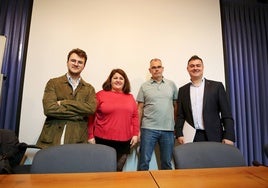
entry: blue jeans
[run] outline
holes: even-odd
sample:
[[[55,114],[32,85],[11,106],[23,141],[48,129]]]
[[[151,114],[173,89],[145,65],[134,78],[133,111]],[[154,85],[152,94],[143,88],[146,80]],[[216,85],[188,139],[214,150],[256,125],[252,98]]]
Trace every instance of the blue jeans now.
[[[174,132],[172,131],[164,131],[158,130],[146,129],[142,128],[141,131],[140,152],[140,156],[138,164],[138,170],[149,170],[149,163],[150,163],[153,152],[157,142],[159,145],[160,153],[161,169],[172,169],[172,162],[171,164],[173,151],[174,143]]]

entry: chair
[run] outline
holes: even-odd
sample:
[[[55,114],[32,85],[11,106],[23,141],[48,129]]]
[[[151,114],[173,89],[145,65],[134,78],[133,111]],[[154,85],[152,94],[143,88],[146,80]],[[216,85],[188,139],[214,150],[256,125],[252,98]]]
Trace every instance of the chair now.
[[[27,148],[34,148],[39,149],[41,148],[35,145],[29,145],[25,143],[20,143],[14,131],[6,129],[0,129],[0,163],[1,161],[0,168],[0,173],[4,173],[8,174],[13,173],[17,174],[26,173],[30,173],[30,165],[25,165],[23,164],[26,157],[25,154]]]
[[[188,143],[174,147],[174,152],[173,152],[175,167],[177,169],[181,169],[202,168],[208,168],[225,167],[246,166],[245,161],[240,151],[235,147],[230,145],[224,144],[217,142],[195,142],[191,143]]]
[[[264,144],[263,147],[263,151],[267,158],[268,156],[268,144]],[[253,166],[265,166],[265,165],[261,163],[257,160],[253,160],[252,163]]]
[[[264,147],[264,152],[267,158],[268,156],[268,144],[265,144]]]
[[[114,148],[105,145],[97,144],[63,144],[65,145],[52,146],[38,151],[35,155],[33,159],[31,169],[31,173],[67,173],[90,172],[111,172],[116,171],[117,162],[116,161],[116,152]]]

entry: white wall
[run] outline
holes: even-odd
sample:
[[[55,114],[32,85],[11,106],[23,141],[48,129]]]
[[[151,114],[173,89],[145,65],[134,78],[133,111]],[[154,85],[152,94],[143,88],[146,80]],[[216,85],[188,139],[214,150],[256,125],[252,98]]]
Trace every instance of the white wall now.
[[[42,106],[42,98],[45,85],[49,78],[63,75],[67,70],[66,64],[67,54],[71,49],[79,47],[88,53],[88,61],[82,76],[95,87],[96,91],[100,90],[103,82],[113,68],[121,68],[125,70],[131,82],[132,92],[135,97],[141,84],[149,78],[148,68],[150,59],[157,57],[163,60],[165,77],[174,81],[179,87],[188,82],[189,78],[186,68],[187,60],[194,54],[198,55],[203,59],[205,66],[205,77],[224,82],[224,67],[219,2],[214,0],[127,0],[34,0],[26,67],[20,125],[20,140],[33,145],[37,140],[42,128],[45,119]]]
[[[1,98],[2,91],[2,87],[3,75],[1,71],[2,71],[2,66],[3,56],[5,51],[6,41],[6,37],[2,35],[0,35],[0,96]]]

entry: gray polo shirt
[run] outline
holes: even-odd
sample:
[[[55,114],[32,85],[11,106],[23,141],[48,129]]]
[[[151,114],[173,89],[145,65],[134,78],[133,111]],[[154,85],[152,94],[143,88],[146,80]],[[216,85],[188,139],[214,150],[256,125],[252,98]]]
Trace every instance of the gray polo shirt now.
[[[173,131],[175,123],[174,120],[174,112],[173,101],[177,100],[177,96],[178,92],[177,88],[174,82],[163,78],[162,82],[158,83],[152,79],[142,84],[138,93],[137,98],[137,102],[141,102],[144,103],[143,115],[142,122],[142,128],[153,129],[158,130]]]

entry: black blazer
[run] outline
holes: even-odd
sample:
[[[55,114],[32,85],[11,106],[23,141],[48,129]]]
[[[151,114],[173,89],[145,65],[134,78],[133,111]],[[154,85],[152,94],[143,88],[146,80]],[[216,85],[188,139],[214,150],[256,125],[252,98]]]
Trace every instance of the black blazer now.
[[[204,125],[208,141],[212,141],[221,142],[223,138],[230,140],[234,142],[235,140],[234,123],[230,107],[224,87],[222,83],[210,80],[204,79],[205,83],[203,102],[203,117]],[[183,126],[186,120],[193,128],[194,126],[190,96],[190,88],[191,82],[179,88],[178,96],[178,114],[176,123],[175,128],[176,134],[176,138],[183,136]]]

